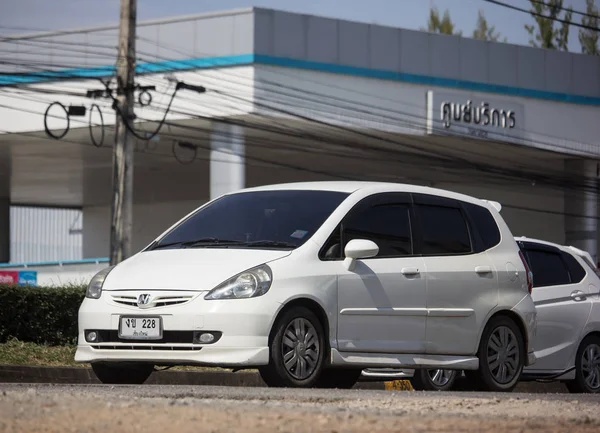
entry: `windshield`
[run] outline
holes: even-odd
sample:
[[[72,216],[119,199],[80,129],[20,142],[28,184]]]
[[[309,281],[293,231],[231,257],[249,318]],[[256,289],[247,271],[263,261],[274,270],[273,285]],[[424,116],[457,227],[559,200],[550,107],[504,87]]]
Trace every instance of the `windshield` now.
[[[240,193],[224,196],[198,211],[178,225],[150,249],[220,247],[257,247],[291,249],[298,247],[308,240],[330,215],[349,194],[329,191],[283,190]]]

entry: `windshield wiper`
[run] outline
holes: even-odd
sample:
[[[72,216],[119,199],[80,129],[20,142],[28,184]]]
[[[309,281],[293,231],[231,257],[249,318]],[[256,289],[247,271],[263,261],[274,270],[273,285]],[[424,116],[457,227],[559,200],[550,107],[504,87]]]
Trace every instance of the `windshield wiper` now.
[[[283,241],[265,240],[258,240],[244,243],[245,246],[252,247],[273,247],[290,248],[294,249],[298,247],[295,244]]]
[[[243,245],[246,243],[242,241],[232,240],[228,240],[220,239],[212,237],[208,237],[204,238],[200,238],[195,240],[187,241],[169,242],[171,243],[160,244],[160,243],[153,247],[152,250],[159,249],[165,247],[174,246],[179,245],[183,247],[204,246],[227,245]]]

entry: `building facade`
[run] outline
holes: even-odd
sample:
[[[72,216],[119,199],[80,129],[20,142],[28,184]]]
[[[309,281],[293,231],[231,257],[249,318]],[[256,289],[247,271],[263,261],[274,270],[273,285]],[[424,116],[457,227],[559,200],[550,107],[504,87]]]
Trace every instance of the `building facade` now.
[[[255,8],[141,23],[138,28],[138,84],[147,88],[137,91],[134,199],[134,251],[143,248],[182,216],[219,194],[254,185],[308,180],[359,179],[424,184],[501,202],[503,215],[514,234],[577,246],[597,257],[600,112],[600,58],[583,55]],[[0,42],[2,52],[15,51],[13,65],[5,66],[0,82],[0,166],[7,168],[0,176],[0,245],[8,245],[8,206],[33,204],[77,207],[83,211],[83,257],[106,257],[109,251],[112,150],[115,114],[98,78],[109,79],[114,69],[117,26],[35,35]],[[54,102],[86,107],[86,117],[69,116]],[[204,94],[184,89],[175,93],[175,80],[207,88]],[[53,135],[68,131],[58,140],[44,132],[44,122]],[[0,261],[8,261],[7,247],[2,248]]]

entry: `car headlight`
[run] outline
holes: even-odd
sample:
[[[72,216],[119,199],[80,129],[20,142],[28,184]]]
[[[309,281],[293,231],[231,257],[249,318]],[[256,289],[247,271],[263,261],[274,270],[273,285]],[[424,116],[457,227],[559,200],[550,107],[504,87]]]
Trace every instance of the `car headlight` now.
[[[96,299],[100,298],[102,292],[102,288],[105,280],[110,271],[115,267],[111,266],[100,271],[93,277],[88,285],[86,292],[86,298]]]
[[[235,276],[224,282],[209,292],[204,298],[207,300],[230,299],[239,299],[257,297],[265,294],[270,288],[272,281],[272,273],[270,268],[266,265],[262,265],[243,272]]]

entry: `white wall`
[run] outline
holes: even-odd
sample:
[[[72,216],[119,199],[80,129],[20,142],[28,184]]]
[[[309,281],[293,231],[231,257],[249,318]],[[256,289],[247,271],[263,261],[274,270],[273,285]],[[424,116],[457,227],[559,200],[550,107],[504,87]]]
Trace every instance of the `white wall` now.
[[[201,201],[187,201],[183,202],[169,202],[149,204],[134,204],[133,209],[132,251],[137,252],[149,244],[154,239],[187,214],[203,204]],[[103,206],[99,207],[86,207],[83,211],[83,254],[85,258],[108,257],[110,249],[110,206]]]

